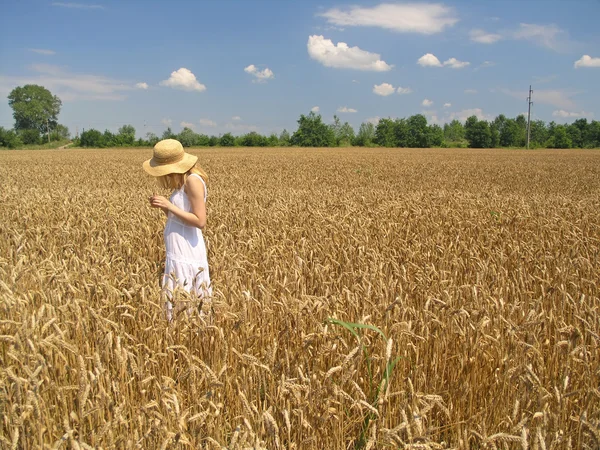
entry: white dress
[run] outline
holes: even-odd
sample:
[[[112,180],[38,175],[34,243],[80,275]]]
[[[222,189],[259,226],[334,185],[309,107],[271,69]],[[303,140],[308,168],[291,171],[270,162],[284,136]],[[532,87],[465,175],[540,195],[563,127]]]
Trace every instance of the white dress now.
[[[209,270],[205,243],[201,229],[186,223],[170,212],[164,230],[164,238],[166,249],[166,256],[165,269],[162,282],[163,289],[168,299],[172,298],[173,291],[177,288],[193,294],[198,297],[210,296],[211,292]],[[187,212],[191,212],[191,205],[183,186],[172,193],[170,200],[172,204]],[[172,303],[166,300],[166,309],[168,321],[172,319]],[[198,174],[190,174],[202,180],[204,188],[204,199],[207,200],[207,189],[204,181]]]

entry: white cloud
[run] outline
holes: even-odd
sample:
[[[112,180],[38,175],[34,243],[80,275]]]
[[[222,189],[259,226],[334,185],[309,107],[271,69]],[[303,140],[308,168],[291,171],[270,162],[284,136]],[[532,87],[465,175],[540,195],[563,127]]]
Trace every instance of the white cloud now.
[[[567,40],[565,31],[554,25],[544,25],[521,23],[518,29],[511,34],[514,39],[521,39],[528,40],[541,46],[549,48],[553,50],[559,50],[564,47]]]
[[[53,50],[45,49],[29,48],[28,51],[43,55],[48,56],[54,55],[57,53]]]
[[[502,39],[502,35],[494,33],[488,33],[481,29],[473,29],[469,34],[471,41],[486,44],[492,44]]]
[[[468,117],[475,116],[480,120],[492,120],[492,117],[490,115],[484,114],[481,108],[474,108],[470,109],[466,109],[461,111],[455,112],[450,113],[448,120],[449,121],[456,119],[464,123]]]
[[[209,127],[213,128],[217,126],[217,123],[209,119],[201,119],[198,121],[201,126],[205,127]]]
[[[451,58],[446,61],[445,61],[443,65],[455,69],[459,69],[464,68],[470,65],[470,62],[468,62],[460,61],[455,58]]]
[[[377,125],[379,123],[380,119],[379,115],[374,117],[368,118],[366,120],[367,123],[373,123],[371,124]]]
[[[492,67],[496,65],[496,63],[492,61],[485,61],[476,69],[481,68],[483,68]]]
[[[311,58],[318,61],[326,67],[351,69],[382,72],[391,70],[392,66],[388,65],[385,61],[381,60],[379,54],[373,53],[363,50],[358,47],[349,47],[347,43],[341,42],[334,44],[331,40],[319,35],[313,35],[309,37],[307,45],[308,52]]]
[[[555,90],[535,90],[533,94],[533,101],[537,103],[550,105],[560,109],[569,110],[577,109],[575,102],[570,98],[578,94],[578,91]],[[521,91],[522,90],[517,91],[506,89],[500,89],[500,92],[511,96],[519,100],[523,100],[527,95],[527,90]]]
[[[56,6],[61,7],[77,9],[104,9],[104,6],[95,4],[85,4],[81,3],[65,2],[54,2],[53,1],[52,6]]]
[[[236,121],[240,121],[242,120],[240,116],[233,116],[231,119],[231,120]]]
[[[257,127],[258,126],[235,123],[227,123],[225,126],[225,130],[230,132],[237,133],[244,133],[253,132],[251,131],[259,132],[259,128]]]
[[[143,82],[138,82],[140,83],[136,83],[135,86],[137,89],[141,89],[146,90],[150,87],[149,86],[147,83]]]
[[[398,87],[396,92],[401,95],[409,94],[412,93],[412,89],[410,88],[408,88]]]
[[[186,128],[193,129],[195,128],[195,124],[188,122],[183,121],[179,123],[182,128]]]
[[[434,102],[426,98],[426,99],[423,100],[422,103],[423,106],[428,107],[432,105],[433,105]]]
[[[374,85],[373,90],[374,93],[381,96],[387,96],[392,94],[396,91],[395,90],[394,86],[388,83],[383,83],[379,85]]]
[[[160,85],[182,90],[189,91],[196,91],[201,92],[206,90],[206,86],[198,82],[195,75],[187,68],[181,68],[176,71],[173,71],[169,79],[161,81]]]
[[[464,93],[467,94],[477,94],[478,92],[477,90],[473,89],[468,89],[464,90]]]
[[[426,116],[428,120],[429,123],[434,124],[441,124],[442,122],[438,116],[437,115],[437,111],[433,110],[424,110],[426,111],[422,111],[422,114]]]
[[[355,113],[358,111],[355,109],[346,107],[346,106],[342,107],[339,107],[337,110],[337,112],[344,113]]]
[[[274,74],[272,70],[268,68],[262,69],[264,70],[260,70],[254,65],[252,64],[244,68],[244,71],[256,77],[256,79],[252,82],[259,83],[264,83],[268,80],[274,78]]]
[[[446,103],[442,106],[445,108],[448,108],[452,106],[451,103]]]
[[[383,3],[370,8],[354,6],[344,10],[335,7],[319,15],[325,17],[329,23],[340,26],[357,26],[378,27],[399,32],[408,32],[426,34],[432,34],[442,32],[446,27],[450,27],[457,23],[458,19],[453,8],[444,5],[440,3],[413,3],[389,4]]]
[[[311,108],[311,111],[315,113],[318,113],[320,111],[320,107],[318,106],[313,106],[315,107]]]
[[[454,69],[458,69],[466,67],[471,63],[460,61],[455,58],[451,58],[447,60],[442,64],[438,58],[434,54],[428,53],[420,57],[416,63],[424,67],[449,67]]]
[[[555,110],[552,114],[553,117],[570,118],[589,117],[593,117],[593,113],[589,112],[582,111],[580,112],[574,112],[562,110]]]
[[[422,66],[425,67],[442,67],[442,64],[438,58],[434,55],[430,53],[427,53],[418,59],[417,63]]]
[[[172,125],[172,121],[171,119],[163,118],[161,121],[162,124],[166,126],[170,126]]]
[[[588,55],[583,55],[580,59],[575,62],[574,65],[575,68],[586,67],[600,67],[600,57],[591,57]]]
[[[8,92],[16,86],[27,84],[36,84],[44,86],[64,102],[80,100],[124,100],[126,91],[134,90],[133,83],[114,79],[99,75],[72,73],[67,69],[59,66],[47,64],[35,64],[29,67],[33,74],[24,76],[12,76],[0,75],[0,92]]]

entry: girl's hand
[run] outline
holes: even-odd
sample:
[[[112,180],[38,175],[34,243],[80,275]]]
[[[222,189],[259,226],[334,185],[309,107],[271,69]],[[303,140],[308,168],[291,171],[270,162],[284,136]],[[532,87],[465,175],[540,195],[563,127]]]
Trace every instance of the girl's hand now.
[[[166,212],[170,211],[173,205],[172,204],[169,200],[162,196],[154,195],[150,197],[149,196],[149,200],[151,207],[155,208],[159,208]]]

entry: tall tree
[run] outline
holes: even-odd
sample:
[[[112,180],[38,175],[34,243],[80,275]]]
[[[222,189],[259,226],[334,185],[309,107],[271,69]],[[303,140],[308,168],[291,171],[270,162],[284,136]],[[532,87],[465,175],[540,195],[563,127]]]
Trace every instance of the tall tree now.
[[[491,145],[491,130],[488,122],[484,120],[478,120],[476,116],[470,116],[465,123],[465,134],[471,148],[489,148]]]
[[[115,137],[115,144],[122,146],[130,146],[134,145],[135,141],[135,128],[131,125],[124,125],[118,129],[118,133]]]
[[[412,116],[407,120],[408,132],[407,147],[418,148],[425,148],[430,147],[429,140],[429,131],[426,117],[420,113]]]
[[[38,130],[39,133],[46,133],[58,125],[58,117],[62,103],[60,99],[42,86],[29,84],[22,87],[18,87],[12,90],[8,96],[9,104],[13,110],[13,116],[15,120],[15,130],[19,131],[24,130]]]
[[[347,146],[351,145],[355,138],[355,133],[353,127],[346,121],[341,127],[339,133],[339,140],[338,145]]]
[[[444,138],[447,142],[456,143],[460,142],[460,141],[464,140],[465,136],[465,132],[463,124],[459,120],[455,119],[448,123],[444,125]]]
[[[547,147],[552,148],[564,149],[572,147],[572,142],[567,132],[567,127],[563,125],[555,125],[552,130],[549,141],[548,140]]]
[[[298,128],[291,138],[291,145],[309,147],[331,147],[336,145],[335,135],[331,127],[322,122],[321,114],[320,116],[311,111],[308,115],[301,115],[298,121]]]
[[[373,145],[375,138],[375,127],[373,123],[369,122],[365,122],[360,125],[359,130],[354,142],[355,145],[368,147]]]
[[[182,131],[179,134],[177,138],[179,140],[183,147],[190,147],[196,145],[197,138],[197,134],[190,128],[186,127],[184,127]]]
[[[289,146],[290,144],[290,140],[291,138],[289,133],[285,128],[281,133],[279,137],[279,145],[284,146]]]
[[[442,146],[444,141],[444,134],[443,130],[439,124],[433,124],[428,127],[428,134],[429,136],[428,140],[429,146],[438,147]]]
[[[390,118],[381,118],[378,123],[375,130],[375,141],[378,145],[386,147],[396,147],[396,141],[394,121]]]
[[[176,139],[177,136],[174,134],[171,128],[172,127],[167,127],[167,129],[163,132],[162,137],[163,140],[168,139]]]
[[[541,147],[545,144],[548,139],[548,131],[545,122],[541,120],[531,121],[530,127],[531,127],[530,131],[530,135],[531,145],[535,147]]]

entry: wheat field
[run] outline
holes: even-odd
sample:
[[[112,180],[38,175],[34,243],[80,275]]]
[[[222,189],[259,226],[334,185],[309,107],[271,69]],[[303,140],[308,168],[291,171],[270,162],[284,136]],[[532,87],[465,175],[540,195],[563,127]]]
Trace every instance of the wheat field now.
[[[178,297],[185,310],[170,324],[163,318],[159,282],[164,254],[162,212],[149,208],[147,197],[160,189],[140,168],[152,149],[0,151],[0,440],[2,448],[127,449],[596,449],[600,447],[600,151],[408,149],[206,149],[192,150],[209,174],[208,225],[205,231],[214,293],[211,302]]]

